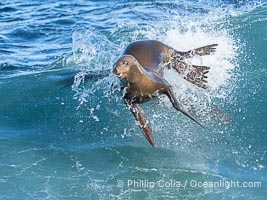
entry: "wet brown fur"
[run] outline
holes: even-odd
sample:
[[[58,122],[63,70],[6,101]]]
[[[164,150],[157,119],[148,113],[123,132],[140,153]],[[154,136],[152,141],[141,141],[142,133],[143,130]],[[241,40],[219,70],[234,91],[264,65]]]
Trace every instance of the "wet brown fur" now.
[[[208,55],[214,52],[217,45],[210,45],[186,52],[180,52],[166,45],[159,41],[153,40],[146,40],[134,42],[128,45],[120,59],[115,64],[113,73],[126,80],[124,99],[130,110],[131,110],[139,124],[145,136],[151,145],[154,146],[153,132],[149,121],[145,113],[137,104],[143,103],[162,94],[167,95],[175,109],[181,112],[201,126],[204,127],[187,113],[183,108],[181,104],[179,104],[174,95],[168,82],[164,79],[162,67],[173,68],[188,81],[200,87],[205,88],[207,87],[205,78],[208,78],[204,75],[208,72],[209,67],[201,66],[189,65],[184,62],[184,59],[199,55],[199,56]]]

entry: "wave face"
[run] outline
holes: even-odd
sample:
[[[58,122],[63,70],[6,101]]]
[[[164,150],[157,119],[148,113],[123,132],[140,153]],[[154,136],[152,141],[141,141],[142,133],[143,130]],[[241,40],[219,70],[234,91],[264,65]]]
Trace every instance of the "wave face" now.
[[[267,141],[266,134],[266,98],[267,4],[262,1],[208,1],[204,0],[162,1],[80,1],[76,3],[49,0],[43,3],[38,1],[27,2],[18,0],[0,3],[0,92],[1,96],[0,115],[0,199],[207,199],[266,199],[266,164]],[[196,57],[187,62],[211,67],[208,78],[209,88],[205,90],[196,87],[182,79],[173,71],[165,70],[165,77],[171,84],[177,98],[206,128],[202,130],[194,123],[173,109],[167,98],[163,96],[142,105],[152,124],[157,148],[151,148],[122,99],[121,83],[118,78],[111,74],[112,66],[129,43],[144,39],[157,39],[183,52],[201,46],[217,43],[218,47],[214,56]]]

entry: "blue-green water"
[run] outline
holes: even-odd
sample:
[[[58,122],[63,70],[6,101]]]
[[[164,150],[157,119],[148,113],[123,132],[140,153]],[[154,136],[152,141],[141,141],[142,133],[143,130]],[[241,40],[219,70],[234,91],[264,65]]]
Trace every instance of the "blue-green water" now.
[[[0,184],[0,199],[155,199],[267,199],[266,161],[267,147],[266,125],[267,117],[266,95],[267,35],[267,3],[263,1],[208,1],[204,0],[162,1],[79,1],[75,2],[50,0],[40,1],[5,0],[0,3]],[[158,39],[179,50],[186,50],[213,43],[220,44],[215,55],[192,59],[187,62],[211,66],[209,81],[210,89],[204,90],[197,88],[178,77],[178,75],[170,71],[165,72],[166,78],[172,85],[177,97],[194,116],[207,128],[201,129],[171,107],[170,103],[164,97],[142,105],[148,114],[153,126],[155,136],[156,148],[151,148],[136,124],[132,115],[122,102],[119,79],[110,73],[114,63],[128,43],[140,39]]]

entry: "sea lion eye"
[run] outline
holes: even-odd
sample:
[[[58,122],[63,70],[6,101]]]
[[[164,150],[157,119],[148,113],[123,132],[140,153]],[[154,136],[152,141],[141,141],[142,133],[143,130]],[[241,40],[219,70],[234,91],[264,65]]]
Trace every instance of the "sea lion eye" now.
[[[124,65],[128,65],[128,62],[124,60],[123,60],[119,62],[121,63],[119,64]]]

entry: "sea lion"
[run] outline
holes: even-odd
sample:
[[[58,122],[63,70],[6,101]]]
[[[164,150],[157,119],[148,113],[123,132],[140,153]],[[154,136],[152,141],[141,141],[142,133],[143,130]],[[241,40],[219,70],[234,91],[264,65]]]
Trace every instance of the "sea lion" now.
[[[133,114],[145,136],[149,143],[153,146],[155,145],[151,125],[145,113],[138,104],[144,103],[162,94],[167,95],[173,106],[177,110],[181,112],[202,127],[204,127],[185,111],[180,103],[176,99],[169,83],[163,78],[163,68],[173,68],[185,79],[199,87],[203,88],[207,88],[206,74],[208,73],[209,67],[192,65],[185,63],[184,59],[192,57],[196,55],[200,56],[209,55],[215,52],[217,44],[209,45],[185,52],[180,52],[157,40],[143,40],[134,42],[128,45],[122,55],[114,65],[113,73],[124,80],[124,97],[125,102]]]

